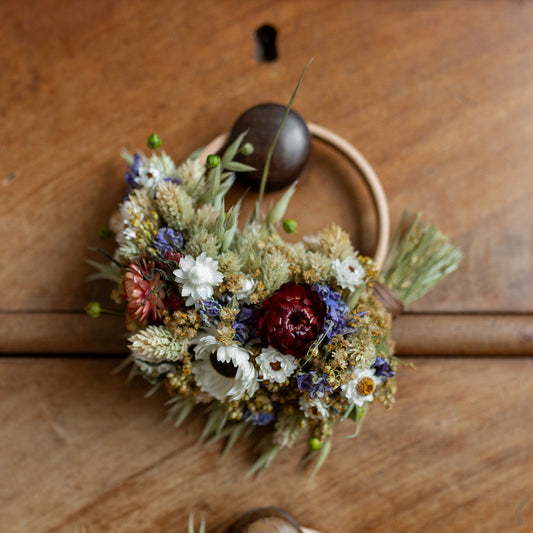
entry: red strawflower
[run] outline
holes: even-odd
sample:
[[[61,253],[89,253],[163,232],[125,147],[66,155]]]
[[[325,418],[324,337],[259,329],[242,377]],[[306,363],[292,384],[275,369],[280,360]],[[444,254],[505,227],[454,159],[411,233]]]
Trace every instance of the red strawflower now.
[[[140,263],[133,263],[128,266],[125,273],[123,283],[128,312],[132,318],[144,324],[151,313],[153,320],[157,320],[161,319],[161,313],[164,308],[164,303],[165,293],[161,288],[163,283],[158,272],[154,272],[154,262],[143,259]]]
[[[326,307],[320,296],[311,289],[310,285],[288,282],[283,285],[269,298],[264,301],[258,323],[258,331],[263,340],[281,352],[299,358],[303,357],[322,330],[326,311]]]

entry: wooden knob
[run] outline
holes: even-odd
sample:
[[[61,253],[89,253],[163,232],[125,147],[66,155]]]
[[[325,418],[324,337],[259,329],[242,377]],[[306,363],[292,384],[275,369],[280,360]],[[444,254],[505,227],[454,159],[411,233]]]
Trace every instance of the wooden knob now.
[[[228,530],[227,533],[302,533],[302,530],[297,520],[288,512],[278,508],[272,507],[264,507],[250,510],[239,518]]]
[[[257,169],[253,172],[237,173],[237,179],[242,183],[255,189],[259,189],[263,170],[268,152],[285,112],[286,107],[278,104],[261,104],[251,108],[243,113],[237,120],[230,134],[228,144],[245,131],[248,131],[244,141],[252,144],[254,149],[253,153],[249,155],[239,154],[235,159],[240,162],[250,165]],[[309,130],[303,118],[291,109],[288,115],[282,129],[272,156],[266,190],[274,190],[282,188],[292,183],[302,171],[309,158],[311,150],[311,138]]]

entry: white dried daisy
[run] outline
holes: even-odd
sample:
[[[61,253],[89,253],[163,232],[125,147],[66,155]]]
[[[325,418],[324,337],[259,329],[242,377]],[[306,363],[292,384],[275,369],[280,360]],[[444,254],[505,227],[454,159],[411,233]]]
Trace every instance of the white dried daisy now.
[[[318,419],[327,418],[329,415],[329,411],[327,405],[319,398],[310,399],[302,395],[299,399],[299,405],[300,409],[304,414],[308,418]]]
[[[177,282],[183,285],[182,290],[182,296],[187,298],[186,305],[193,305],[195,301],[202,299],[208,299],[214,295],[214,287],[223,282],[223,274],[218,271],[218,261],[208,257],[205,252],[195,258],[191,255],[187,255],[181,258],[178,269],[174,270],[173,273]]]
[[[375,369],[369,369],[363,370],[355,369],[353,373],[353,379],[341,386],[342,394],[352,403],[359,407],[363,406],[364,403],[373,401],[373,393],[380,382],[379,378],[375,376]]]
[[[236,345],[225,345],[218,341],[213,335],[200,334],[194,342],[195,360],[191,370],[200,389],[220,401],[229,400],[239,400],[247,393],[251,398],[258,388],[257,372],[250,360],[250,352]]]
[[[163,171],[153,165],[150,166],[139,169],[139,176],[135,178],[136,183],[140,186],[144,187],[150,194],[151,196],[155,196],[155,193],[158,186],[164,179],[166,177]]]
[[[260,376],[264,379],[268,380],[272,382],[282,383],[294,373],[298,365],[297,360],[294,356],[283,354],[271,346],[262,350],[256,360],[260,367]]]
[[[350,256],[342,260],[336,259],[332,262],[332,269],[339,285],[344,289],[349,289],[350,291],[354,291],[356,287],[362,284],[364,280],[365,271],[355,256]]]

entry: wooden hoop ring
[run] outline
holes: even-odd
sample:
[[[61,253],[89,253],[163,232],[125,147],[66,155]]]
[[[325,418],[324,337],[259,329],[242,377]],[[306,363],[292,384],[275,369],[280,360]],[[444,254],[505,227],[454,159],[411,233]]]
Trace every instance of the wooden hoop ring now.
[[[372,167],[360,152],[350,143],[327,128],[311,123],[307,123],[308,129],[313,137],[327,144],[343,155],[362,176],[372,197],[377,216],[378,235],[374,258],[378,268],[382,267],[387,251],[390,235],[390,219],[387,200],[380,181]],[[211,141],[200,153],[200,161],[205,162],[207,155],[217,153],[225,146],[229,133],[223,133]]]

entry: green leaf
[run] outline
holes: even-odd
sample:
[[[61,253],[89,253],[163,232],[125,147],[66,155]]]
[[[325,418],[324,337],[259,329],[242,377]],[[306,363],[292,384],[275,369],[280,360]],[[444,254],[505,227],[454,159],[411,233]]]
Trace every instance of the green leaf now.
[[[115,266],[108,264],[101,263],[87,258],[83,260],[97,270],[97,272],[89,276],[86,280],[91,281],[103,279],[109,280],[118,283],[121,281],[120,275]]]
[[[251,424],[244,422],[240,422],[232,428],[230,433],[226,444],[220,458],[222,460],[227,456],[238,440],[246,431],[251,429]]]
[[[318,456],[316,464],[311,475],[311,480],[317,474],[325,462],[330,453],[332,444],[331,439],[327,439],[329,440],[324,441],[322,448],[317,452]]]
[[[128,166],[129,166],[133,165],[134,161],[134,156],[126,150],[123,150],[121,153],[122,158],[124,159]]]
[[[210,435],[219,431],[221,427],[223,427],[225,422],[227,418],[227,410],[223,406],[219,405],[215,405],[211,410],[208,417],[202,433],[200,437],[200,441],[204,440]]]
[[[362,427],[362,425],[368,411],[368,402],[362,407],[355,406],[355,409],[350,412],[349,418],[355,422],[356,426],[354,434],[346,438],[353,438],[357,437]]]
[[[226,169],[235,172],[247,172],[256,170],[255,168],[249,165],[247,165],[243,163],[235,161],[233,161],[223,164],[225,170]]]
[[[247,133],[247,130],[238,136],[226,150],[222,157],[222,166],[227,168],[227,164],[231,162],[234,158],[238,151],[243,140]]]
[[[251,477],[255,474],[267,469],[272,463],[276,456],[279,451],[279,447],[275,445],[270,448],[261,454],[259,458],[255,462],[251,469],[247,473],[245,476],[245,480]]]
[[[293,195],[295,191],[298,182],[295,180],[283,195],[274,207],[268,212],[265,222],[267,224],[271,224],[273,225],[282,220],[285,215],[286,210]]]
[[[252,217],[252,221],[258,221],[261,209],[261,205],[265,190],[269,172],[272,156],[286,119],[290,111],[304,77],[306,71],[312,61],[312,58],[306,65],[293,92],[290,100],[286,108],[283,116],[267,155],[263,170],[261,182],[255,209]]]

